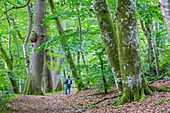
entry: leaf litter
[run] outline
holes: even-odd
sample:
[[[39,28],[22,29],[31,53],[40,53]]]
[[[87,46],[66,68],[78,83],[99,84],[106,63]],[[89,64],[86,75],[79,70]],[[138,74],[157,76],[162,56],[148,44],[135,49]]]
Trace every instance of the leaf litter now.
[[[25,95],[21,96],[21,98],[16,99],[11,102],[13,103],[8,104],[8,107],[12,108],[12,111],[9,113],[170,113],[170,92],[154,92],[154,96],[146,96],[146,99],[142,102],[129,102],[125,104],[118,107],[113,106],[111,105],[114,101],[118,100],[119,97],[115,87],[114,87],[108,92],[110,93],[106,94],[100,93],[100,89],[96,88],[93,88],[82,91],[76,94],[75,95],[75,91],[72,91],[72,94],[68,95],[64,95],[63,93],[55,94],[48,94],[43,96]],[[156,86],[170,86],[170,80],[158,80],[160,81],[156,81],[151,85]]]

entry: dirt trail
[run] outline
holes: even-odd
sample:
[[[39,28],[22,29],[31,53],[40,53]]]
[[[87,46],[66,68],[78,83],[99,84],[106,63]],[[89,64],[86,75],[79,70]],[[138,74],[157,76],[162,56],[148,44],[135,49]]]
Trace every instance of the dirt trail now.
[[[25,95],[18,99],[14,100],[10,106],[11,107],[16,111],[10,112],[12,113],[16,113],[14,112],[19,113],[49,113],[47,112],[54,113],[52,112],[59,113],[67,113],[74,112],[74,110],[73,109],[68,107],[67,104],[67,97],[71,96],[72,95],[56,94],[49,94],[51,95],[39,96]]]
[[[24,95],[19,98],[15,100],[11,103],[12,104],[7,105],[15,111],[9,112],[12,113],[152,113],[170,113],[170,92],[154,92],[154,96],[147,96],[146,100],[140,103],[138,102],[130,102],[123,105],[118,108],[115,107],[110,105],[113,102],[119,98],[110,98],[118,95],[117,91],[116,91],[115,87],[113,87],[111,92],[110,93],[106,95],[102,94],[99,94],[99,89],[95,88],[85,90],[77,94],[64,95],[63,93],[57,94],[51,94],[43,96]],[[170,80],[168,81],[158,81],[152,84],[155,86],[170,86]],[[93,104],[97,102],[99,102],[97,104],[93,105]]]

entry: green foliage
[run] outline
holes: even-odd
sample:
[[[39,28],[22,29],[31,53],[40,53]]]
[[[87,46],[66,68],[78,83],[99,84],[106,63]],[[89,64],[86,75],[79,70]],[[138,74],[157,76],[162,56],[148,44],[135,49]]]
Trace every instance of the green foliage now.
[[[9,111],[13,109],[11,108],[8,106],[7,106],[10,102],[11,104],[11,100],[12,102],[15,98],[16,99],[20,97],[20,95],[11,95],[7,94],[9,95],[0,96],[0,112],[4,112],[3,113],[6,111],[10,112]]]
[[[148,0],[150,1],[145,0],[143,1],[136,1],[137,3],[136,2],[137,6],[137,11],[139,18],[141,18],[149,23],[152,23],[152,20],[153,18],[159,20],[161,22],[163,22],[163,20],[160,10],[158,6],[159,1],[157,0]]]

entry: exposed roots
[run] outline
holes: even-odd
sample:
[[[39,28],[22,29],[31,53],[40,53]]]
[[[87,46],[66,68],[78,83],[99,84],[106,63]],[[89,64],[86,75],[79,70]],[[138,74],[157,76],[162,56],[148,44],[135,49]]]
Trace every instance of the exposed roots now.
[[[149,86],[151,90],[152,88],[152,91],[165,92],[170,92],[170,86],[160,86],[158,87],[150,86]]]

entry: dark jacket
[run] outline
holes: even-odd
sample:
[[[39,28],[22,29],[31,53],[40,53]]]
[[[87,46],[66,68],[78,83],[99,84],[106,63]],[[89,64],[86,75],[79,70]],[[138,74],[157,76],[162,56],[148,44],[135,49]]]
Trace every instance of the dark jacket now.
[[[63,84],[66,84],[66,87],[71,87],[72,81],[70,78],[67,78]],[[70,80],[70,84],[69,82]]]

